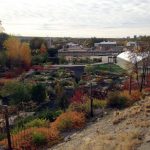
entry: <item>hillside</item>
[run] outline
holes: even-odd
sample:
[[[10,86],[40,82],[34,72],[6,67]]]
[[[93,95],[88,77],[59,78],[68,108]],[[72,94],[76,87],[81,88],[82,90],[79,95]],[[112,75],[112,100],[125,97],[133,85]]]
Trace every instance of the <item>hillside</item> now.
[[[96,122],[89,125],[82,131],[75,133],[67,138],[65,142],[58,145],[48,150],[103,150],[149,150],[150,148],[150,97],[146,97],[145,99],[140,101],[133,106],[129,108],[119,111],[110,112],[110,113],[102,118],[103,119],[98,118]]]

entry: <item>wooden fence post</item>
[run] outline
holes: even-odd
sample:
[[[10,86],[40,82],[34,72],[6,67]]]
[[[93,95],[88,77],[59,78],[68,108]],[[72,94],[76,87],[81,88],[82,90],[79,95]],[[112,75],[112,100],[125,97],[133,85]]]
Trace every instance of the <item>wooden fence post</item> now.
[[[91,111],[91,117],[93,117],[94,116],[93,111],[93,103],[92,90],[92,83],[90,83],[90,97],[91,101],[90,105]]]
[[[11,140],[10,129],[9,122],[8,111],[8,107],[6,105],[2,107],[4,107],[4,113],[6,126],[7,139],[8,143],[8,150],[12,150]]]

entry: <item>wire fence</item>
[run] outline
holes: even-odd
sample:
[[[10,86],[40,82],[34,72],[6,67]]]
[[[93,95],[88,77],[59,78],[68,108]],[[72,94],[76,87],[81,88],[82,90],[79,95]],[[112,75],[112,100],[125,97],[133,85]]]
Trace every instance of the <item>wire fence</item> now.
[[[28,112],[22,111],[25,109],[19,110],[20,109],[5,106],[1,106],[0,109],[0,150],[33,150],[31,149],[35,150],[35,148],[33,149],[33,147],[31,148],[29,143],[27,142],[30,134],[36,131],[37,133],[37,128],[31,127],[30,129],[26,129],[25,126],[24,118],[28,117],[29,115],[33,115],[33,112],[29,114]],[[48,128],[46,132],[43,134],[48,134]],[[22,122],[21,124],[17,121],[22,120]],[[39,130],[41,129],[38,129],[39,133],[40,132]],[[24,104],[23,107],[25,107]]]

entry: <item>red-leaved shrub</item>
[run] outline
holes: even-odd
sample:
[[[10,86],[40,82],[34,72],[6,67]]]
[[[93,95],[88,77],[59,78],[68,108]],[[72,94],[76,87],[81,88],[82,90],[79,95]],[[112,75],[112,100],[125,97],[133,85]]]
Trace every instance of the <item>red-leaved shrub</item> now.
[[[76,92],[75,90],[75,93],[71,99],[71,103],[81,103],[82,104],[86,102],[86,99],[84,93],[81,91],[77,90]]]

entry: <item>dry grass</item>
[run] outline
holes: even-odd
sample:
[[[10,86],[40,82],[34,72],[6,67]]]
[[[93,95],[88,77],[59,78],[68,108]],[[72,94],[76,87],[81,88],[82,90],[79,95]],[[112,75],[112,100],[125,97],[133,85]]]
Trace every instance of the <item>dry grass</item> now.
[[[139,139],[140,133],[136,130],[129,132],[124,132],[113,134],[114,133],[104,134],[103,135],[101,134],[97,135],[91,139],[89,138],[85,138],[84,140],[84,144],[82,144],[79,148],[78,146],[78,150],[109,150],[134,150],[137,145],[140,144],[140,140]],[[69,149],[71,150],[73,148]]]
[[[142,106],[133,106],[130,108],[126,109],[123,111],[116,111],[114,114],[113,120],[113,124],[117,124],[127,119],[128,118],[134,117],[135,116],[142,112],[143,108]]]
[[[136,145],[140,144],[139,135],[140,137],[140,132],[137,130],[133,130],[135,131],[127,132],[123,132],[118,135],[116,141],[118,141],[118,145],[116,146],[116,150],[134,150],[136,146]]]

